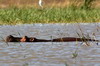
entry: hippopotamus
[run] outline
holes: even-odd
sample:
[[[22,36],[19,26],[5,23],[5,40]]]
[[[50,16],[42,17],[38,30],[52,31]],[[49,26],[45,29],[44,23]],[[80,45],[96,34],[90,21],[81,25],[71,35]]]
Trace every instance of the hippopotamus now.
[[[26,37],[28,36],[20,37],[15,37],[11,35],[10,35],[6,37],[6,42],[66,42],[79,41],[85,41],[83,42],[88,41],[100,41],[98,40],[93,39],[81,38],[70,37],[58,38],[50,40],[42,39],[38,39],[34,37]]]
[[[37,39],[33,37],[29,38],[27,36],[21,37],[14,37],[11,35],[10,35],[6,37],[6,42],[33,42],[33,41]]]

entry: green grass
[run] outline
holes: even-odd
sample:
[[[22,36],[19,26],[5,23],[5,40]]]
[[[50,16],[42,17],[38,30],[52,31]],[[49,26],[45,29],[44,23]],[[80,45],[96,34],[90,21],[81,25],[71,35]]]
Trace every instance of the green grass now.
[[[97,8],[91,9],[85,9],[72,7],[56,8],[57,7],[53,8],[46,8],[42,9],[36,8],[20,8],[12,7],[10,8],[4,8],[6,9],[2,8],[0,10],[0,22],[1,26],[3,24],[8,24],[12,25],[19,24],[24,24],[39,23],[68,23],[83,22],[100,22],[100,9],[95,9]]]
[[[96,0],[84,0],[84,3],[82,7],[86,9],[91,8],[91,3]]]

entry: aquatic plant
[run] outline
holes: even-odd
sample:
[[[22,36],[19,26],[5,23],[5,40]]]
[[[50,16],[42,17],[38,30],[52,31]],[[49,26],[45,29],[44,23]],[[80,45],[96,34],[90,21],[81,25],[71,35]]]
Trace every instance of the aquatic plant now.
[[[2,40],[3,41],[8,45],[6,46],[9,46],[8,42],[6,42],[4,38],[0,36],[0,37]]]
[[[65,62],[65,66],[68,66],[67,62],[66,64]]]
[[[79,55],[77,53],[72,53],[72,58],[75,58]]]
[[[29,66],[29,64],[27,63],[25,63],[21,66]]]

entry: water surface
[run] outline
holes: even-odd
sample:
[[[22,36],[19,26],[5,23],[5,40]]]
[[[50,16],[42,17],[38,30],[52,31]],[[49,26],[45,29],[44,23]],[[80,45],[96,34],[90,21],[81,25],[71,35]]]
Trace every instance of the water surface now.
[[[8,46],[7,43],[1,41],[0,44],[0,66],[67,66],[65,65],[72,66],[100,66],[100,45],[96,45],[96,42],[87,42],[91,45],[89,46],[84,45],[86,44],[81,44],[84,42],[44,42],[24,43],[8,43]],[[93,34],[94,36],[95,34],[95,39],[96,39],[100,40],[100,23],[83,23],[79,24],[34,24],[28,25],[30,24],[22,25],[14,25],[16,26],[6,25],[0,26],[0,38],[1,36],[0,40],[2,40],[2,38],[6,39],[4,38],[9,35],[18,36],[23,36],[27,35],[28,36],[32,36],[41,39],[49,39],[65,37],[78,37],[83,35],[87,37],[94,38]],[[73,54],[77,53],[77,57],[73,58]]]

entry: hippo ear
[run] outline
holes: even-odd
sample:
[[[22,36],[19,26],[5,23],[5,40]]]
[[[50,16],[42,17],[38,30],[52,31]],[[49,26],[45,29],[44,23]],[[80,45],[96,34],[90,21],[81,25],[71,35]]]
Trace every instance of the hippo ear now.
[[[29,38],[26,36],[24,36],[24,38]]]
[[[14,36],[10,35],[7,37],[11,37],[14,38],[12,37]]]

